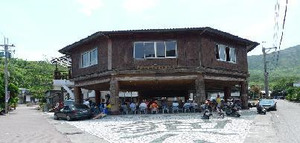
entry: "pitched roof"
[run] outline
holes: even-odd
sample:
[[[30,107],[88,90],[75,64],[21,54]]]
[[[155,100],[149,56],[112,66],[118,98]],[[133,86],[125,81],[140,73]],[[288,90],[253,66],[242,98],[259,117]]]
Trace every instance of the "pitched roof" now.
[[[74,48],[85,43],[97,38],[102,37],[107,37],[107,38],[118,35],[140,34],[154,33],[158,33],[177,32],[198,32],[207,34],[214,35],[226,38],[244,43],[247,47],[248,52],[252,50],[257,46],[259,45],[259,43],[245,39],[239,37],[226,32],[225,32],[215,29],[208,27],[196,27],[192,28],[181,28],[161,29],[148,29],[132,30],[128,30],[108,31],[100,31],[93,34],[87,37],[67,46],[59,50],[59,52],[65,54],[69,54],[69,51]]]

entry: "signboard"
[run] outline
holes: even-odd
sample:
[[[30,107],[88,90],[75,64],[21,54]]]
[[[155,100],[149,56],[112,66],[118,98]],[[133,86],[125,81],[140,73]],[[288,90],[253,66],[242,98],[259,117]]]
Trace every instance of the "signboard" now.
[[[4,51],[0,51],[0,58],[3,57],[4,59],[5,55],[5,52]],[[11,52],[8,52],[8,58],[11,58]]]
[[[5,55],[4,51],[0,51],[0,57],[5,57]]]

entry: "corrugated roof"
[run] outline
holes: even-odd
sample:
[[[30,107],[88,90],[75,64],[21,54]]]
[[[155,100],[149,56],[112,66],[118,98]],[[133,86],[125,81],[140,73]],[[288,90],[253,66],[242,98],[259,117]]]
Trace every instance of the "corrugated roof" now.
[[[260,43],[255,42],[245,39],[239,37],[226,32],[225,32],[215,29],[208,27],[191,27],[187,28],[179,28],[159,29],[148,29],[130,30],[126,30],[106,31],[100,31],[93,34],[87,37],[76,42],[65,47],[58,51],[64,54],[69,54],[69,51],[75,47],[90,41],[97,38],[102,37],[106,37],[108,38],[117,35],[121,35],[138,34],[156,33],[175,32],[200,32],[208,34],[215,35],[234,40],[244,43],[247,47],[247,50],[248,52],[255,48]]]

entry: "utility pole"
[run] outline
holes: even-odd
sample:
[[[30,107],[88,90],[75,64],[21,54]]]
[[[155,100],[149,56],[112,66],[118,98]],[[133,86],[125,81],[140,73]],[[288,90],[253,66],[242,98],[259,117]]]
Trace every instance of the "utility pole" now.
[[[263,56],[264,68],[264,82],[265,92],[266,96],[269,96],[269,85],[268,76],[269,74],[267,68],[267,64],[268,62],[266,58],[267,54],[267,52],[268,52],[273,49],[277,49],[277,47],[273,47],[269,48],[262,47]],[[267,50],[269,51],[266,51]]]
[[[5,78],[4,76],[5,80],[5,113],[8,113],[8,47],[14,47],[13,43],[12,45],[8,45],[8,39],[4,37],[4,43],[5,44],[1,45],[0,46],[4,47],[5,61],[5,72],[4,70],[5,76],[4,74]]]
[[[267,67],[266,54],[266,48],[262,47],[263,56],[264,68],[264,82],[265,92],[266,96],[269,96],[269,90],[268,75]]]

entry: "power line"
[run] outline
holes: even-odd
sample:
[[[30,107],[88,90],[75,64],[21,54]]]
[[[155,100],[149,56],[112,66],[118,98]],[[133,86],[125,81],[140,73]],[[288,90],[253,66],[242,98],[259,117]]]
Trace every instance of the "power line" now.
[[[285,11],[281,30],[281,34],[279,43],[277,43],[278,41],[279,26],[279,22],[280,4],[278,0],[277,1],[275,5],[275,15],[274,19],[275,23],[274,26],[273,43],[273,47],[269,48],[262,47],[263,56],[264,70],[264,80],[265,92],[268,97],[269,95],[269,71],[275,70],[278,65],[280,50],[283,38],[283,34],[285,26],[287,11],[288,0],[286,0]],[[271,61],[267,59],[268,51],[271,58],[272,57]],[[270,67],[272,64],[273,66],[274,67]],[[268,66],[269,66],[269,70],[268,71]],[[271,51],[274,50],[273,52]]]

